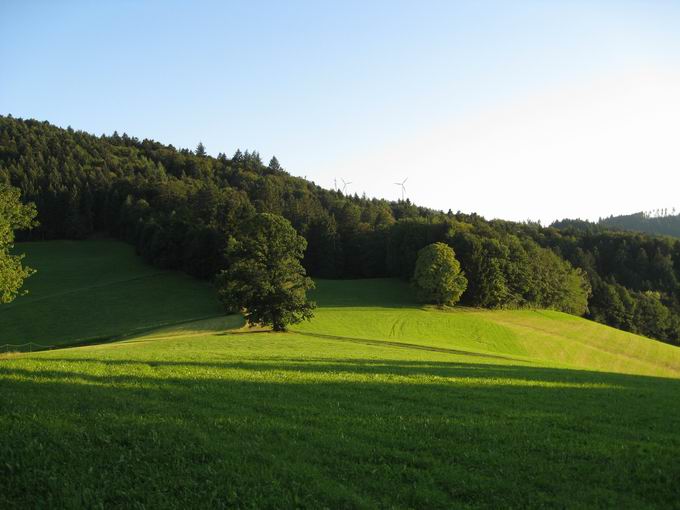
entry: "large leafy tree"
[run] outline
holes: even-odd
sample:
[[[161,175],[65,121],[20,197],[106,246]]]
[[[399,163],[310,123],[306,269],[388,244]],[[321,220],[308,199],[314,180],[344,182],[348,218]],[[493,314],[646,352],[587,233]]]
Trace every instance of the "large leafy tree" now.
[[[312,280],[307,276],[300,262],[306,248],[306,241],[294,229],[289,221],[280,216],[268,213],[259,213],[244,222],[240,229],[238,239],[229,250],[229,268],[219,273],[217,277],[218,292],[221,300],[228,311],[241,311],[249,323],[272,327],[274,331],[285,331],[287,326],[311,318],[314,304],[307,300],[306,292],[314,287]]]
[[[35,271],[22,263],[24,256],[11,253],[14,243],[14,231],[18,229],[25,229],[34,226],[34,219],[37,213],[34,204],[23,204],[20,199],[20,190],[0,183],[0,303],[8,303],[14,300],[19,293],[25,279]]]
[[[413,283],[416,289],[418,296],[422,301],[439,305],[446,305],[451,306],[458,302],[461,296],[467,287],[467,280],[461,271],[460,264],[456,258],[454,250],[446,244],[437,242],[429,245],[421,249],[418,253],[413,279]]]

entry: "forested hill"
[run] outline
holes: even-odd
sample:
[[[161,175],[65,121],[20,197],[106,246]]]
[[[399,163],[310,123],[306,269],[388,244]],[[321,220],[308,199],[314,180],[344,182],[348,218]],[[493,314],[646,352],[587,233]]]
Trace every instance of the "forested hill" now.
[[[563,220],[555,223],[554,226],[562,228],[567,226],[581,229],[590,230],[597,228],[604,229],[624,230],[642,232],[654,235],[660,235],[676,237],[680,238],[680,214],[675,214],[675,209],[669,214],[667,209],[650,212],[641,212],[628,215],[612,216],[601,219],[597,222],[591,222],[579,220]]]
[[[239,240],[239,224],[257,211],[284,215],[308,241],[304,264],[310,275],[330,278],[411,277],[418,249],[438,240],[453,247],[469,282],[462,303],[487,308],[520,307],[552,308],[580,315],[669,342],[680,344],[680,242],[640,234],[571,228],[562,229],[484,219],[476,214],[446,213],[416,206],[408,201],[395,202],[341,194],[288,174],[274,157],[267,165],[256,152],[238,151],[232,156],[209,157],[201,144],[194,152],[124,135],[97,136],[36,121],[0,116],[0,181],[20,187],[24,200],[36,202],[41,226],[23,235],[23,239],[85,238],[98,231],[132,242],[144,258],[159,267],[180,269],[206,279],[229,264],[226,248]]]

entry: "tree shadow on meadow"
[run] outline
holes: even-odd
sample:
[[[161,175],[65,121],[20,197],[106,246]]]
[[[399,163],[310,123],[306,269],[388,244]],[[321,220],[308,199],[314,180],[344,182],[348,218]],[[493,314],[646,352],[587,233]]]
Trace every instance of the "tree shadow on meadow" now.
[[[439,378],[487,380],[490,385],[497,380],[506,380],[510,386],[513,380],[528,382],[543,383],[595,385],[632,389],[653,385],[680,392],[680,380],[670,378],[563,368],[533,366],[522,360],[517,363],[500,364],[438,361],[416,361],[395,359],[358,358],[280,357],[217,361],[202,361],[150,359],[134,359],[71,357],[36,357],[24,356],[18,359],[39,361],[42,366],[38,370],[19,369],[0,363],[0,378],[20,370],[38,377],[72,377],[97,381],[112,381],[119,377],[134,382],[142,382],[146,378],[136,369],[145,368],[151,369],[160,368],[184,369],[192,373],[190,377],[172,376],[154,376],[149,379],[160,384],[185,381],[190,384],[194,377],[203,380],[211,380],[217,384],[226,383],[220,376],[220,371],[241,370],[257,373],[290,372],[311,375],[355,374],[365,376],[391,376],[412,377],[431,376]],[[129,375],[121,375],[118,370],[102,375],[88,375],[87,364],[102,367],[129,367]],[[455,354],[466,354],[480,359],[488,356],[462,351],[450,350]],[[50,368],[53,363],[63,368],[64,363],[71,365],[71,370],[55,370]],[[514,359],[490,355],[487,357],[508,360]],[[424,347],[424,350],[440,352],[440,349]]]
[[[680,380],[512,365],[381,359],[272,358],[247,360],[195,361],[27,356],[0,363],[0,421],[4,433],[0,453],[7,462],[0,470],[1,502],[67,505],[86,490],[92,499],[80,501],[86,507],[100,502],[117,507],[131,504],[209,506],[232,497],[234,506],[296,506],[296,498],[307,498],[308,506],[396,506],[446,507],[463,496],[478,504],[499,505],[507,493],[547,491],[547,503],[562,489],[542,487],[539,474],[553,470],[579,484],[582,462],[603,468],[589,472],[589,484],[598,488],[592,497],[636,494],[650,500],[676,493],[629,468],[631,462],[645,462],[639,455],[640,444],[655,451],[654,467],[673,476],[680,474],[676,460],[680,450],[674,425],[680,418],[675,401],[680,391]],[[493,492],[482,481],[497,470],[504,472]],[[57,484],[35,484],[51,472],[59,472]],[[586,489],[572,500],[585,503]]]
[[[477,358],[486,358],[500,360],[505,360],[519,362],[525,362],[525,360],[500,354],[483,353],[450,348],[431,346],[398,341],[378,340],[338,335],[325,334],[314,332],[308,332],[296,330],[293,332],[298,335],[327,340],[339,341],[371,346],[382,347],[389,347],[412,350],[433,352],[463,356],[469,356]],[[224,332],[217,336],[227,336],[234,333]]]

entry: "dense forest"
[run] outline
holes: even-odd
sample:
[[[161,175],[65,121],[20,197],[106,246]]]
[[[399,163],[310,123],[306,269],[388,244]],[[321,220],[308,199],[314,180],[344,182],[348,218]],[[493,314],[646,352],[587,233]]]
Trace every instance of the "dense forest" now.
[[[676,237],[680,238],[680,214],[676,214],[676,210],[674,209],[660,209],[653,211],[636,213],[627,215],[611,216],[603,218],[596,222],[592,222],[581,220],[570,220],[568,219],[556,222],[552,225],[558,228],[564,228],[568,227],[577,228],[583,230],[595,230],[600,229],[637,231],[650,234]]]
[[[192,151],[119,134],[96,136],[80,131],[58,128],[45,122],[0,116],[0,183],[20,188],[23,200],[36,203],[40,225],[29,232],[20,233],[18,239],[83,239],[100,232],[131,242],[145,259],[159,267],[178,269],[208,280],[230,265],[228,246],[238,238],[241,226],[258,211],[284,216],[308,242],[303,262],[309,275],[326,278],[412,277],[418,250],[431,243],[442,242],[453,248],[468,282],[462,301],[463,305],[494,308],[536,307],[561,310],[680,345],[680,241],[637,233],[617,232],[568,224],[543,228],[538,224],[488,221],[478,215],[437,211],[412,204],[409,200],[392,202],[323,189],[311,182],[289,175],[274,158],[266,165],[257,152],[239,151],[232,155],[208,156],[202,144]]]

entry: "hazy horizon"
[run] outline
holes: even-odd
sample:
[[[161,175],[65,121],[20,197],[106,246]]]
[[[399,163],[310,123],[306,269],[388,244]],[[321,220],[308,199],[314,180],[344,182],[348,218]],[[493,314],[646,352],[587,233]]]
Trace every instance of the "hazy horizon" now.
[[[212,155],[246,149],[259,151],[265,162],[274,154],[288,171],[330,189],[342,179],[353,182],[347,191],[395,200],[402,193],[394,183],[408,177],[407,196],[419,205],[514,220],[590,219],[680,206],[676,191],[680,166],[680,32],[680,4],[623,2],[495,2],[469,3],[346,2],[323,6],[310,2],[199,3],[123,2],[114,4],[75,2],[64,4],[9,2],[0,6],[0,26],[7,39],[0,49],[5,71],[0,84],[0,112],[99,134],[117,131],[191,149],[201,140]]]

